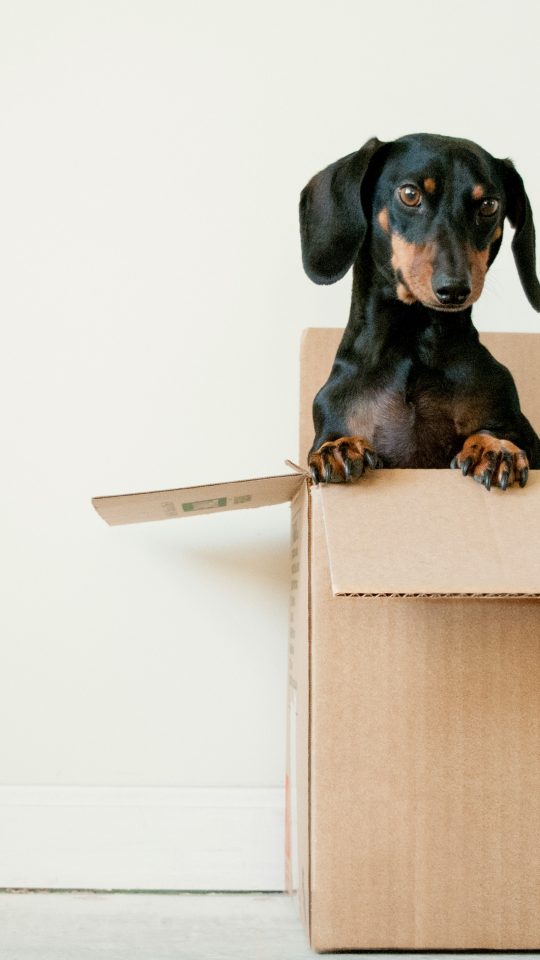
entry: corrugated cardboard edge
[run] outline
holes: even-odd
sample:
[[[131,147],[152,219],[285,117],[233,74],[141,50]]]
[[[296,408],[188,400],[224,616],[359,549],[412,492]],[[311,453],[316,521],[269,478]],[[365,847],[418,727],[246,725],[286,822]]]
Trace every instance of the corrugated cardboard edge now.
[[[351,598],[376,599],[380,598],[391,599],[427,599],[432,600],[445,599],[464,599],[468,598],[477,599],[528,599],[535,600],[540,598],[540,593],[467,593],[463,592],[459,593],[363,593],[352,593],[336,592],[333,596],[341,598]]]
[[[309,939],[311,928],[311,700],[311,685],[310,681],[311,661],[311,507],[310,482],[305,479],[291,504],[291,520],[293,531],[291,538],[292,554],[291,600],[296,592],[291,608],[294,614],[291,620],[293,631],[290,638],[289,650],[287,770],[287,785],[290,792],[296,782],[298,819],[296,836],[293,836],[291,796],[286,807],[286,864],[285,888],[290,895],[296,895],[298,910]],[[300,539],[301,550],[298,554],[300,576],[295,584],[294,563],[294,522],[300,524]],[[297,852],[297,876],[293,878],[292,863],[294,855],[293,844]],[[291,706],[295,709],[294,730]],[[297,742],[296,750],[292,740],[293,735]],[[296,764],[295,771],[291,769],[292,762]]]

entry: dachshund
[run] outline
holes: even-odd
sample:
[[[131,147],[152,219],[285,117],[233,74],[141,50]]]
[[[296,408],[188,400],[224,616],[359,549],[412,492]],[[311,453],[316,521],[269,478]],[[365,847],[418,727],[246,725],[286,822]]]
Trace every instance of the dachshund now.
[[[540,312],[540,287],[535,268],[535,234],[531,208],[522,179],[510,160],[497,159],[472,141],[429,134],[413,134],[386,143],[374,138],[314,176],[300,194],[300,226],[303,266],[310,279],[319,284],[334,284],[353,266],[351,313],[328,380],[318,393],[313,404],[315,439],[307,460],[314,483],[339,483],[358,479],[367,468],[459,468],[489,489],[493,484],[504,490],[514,483],[525,486],[530,468],[540,469],[540,440],[521,410],[512,374],[482,346],[471,318],[472,305],[481,294],[486,274],[499,251],[506,217],[515,231],[511,247],[523,289],[533,309]]]

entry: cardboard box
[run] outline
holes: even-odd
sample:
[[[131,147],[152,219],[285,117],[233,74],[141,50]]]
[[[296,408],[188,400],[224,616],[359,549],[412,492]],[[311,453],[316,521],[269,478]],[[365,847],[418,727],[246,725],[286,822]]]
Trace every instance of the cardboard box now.
[[[303,473],[184,489],[93,499],[97,511],[111,524],[178,517],[292,501],[287,868],[289,889],[297,887],[300,910],[312,947],[318,951],[381,949],[536,949],[540,947],[540,555],[540,479],[534,470],[525,490],[490,491],[451,470],[384,470],[371,473],[352,486],[313,487]],[[481,339],[513,371],[526,415],[540,426],[540,335],[490,334]],[[311,405],[313,397],[328,375],[342,331],[308,330],[302,344],[300,463],[304,464],[312,440]]]

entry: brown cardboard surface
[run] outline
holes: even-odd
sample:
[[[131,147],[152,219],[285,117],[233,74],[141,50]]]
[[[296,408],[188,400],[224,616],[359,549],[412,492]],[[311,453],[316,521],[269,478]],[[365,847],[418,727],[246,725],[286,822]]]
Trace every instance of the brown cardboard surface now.
[[[488,348],[495,358],[508,367],[514,377],[520,400],[522,410],[534,425],[536,430],[540,431],[540,335],[531,333],[480,333],[480,340]]]
[[[343,332],[342,328],[311,328],[304,331],[301,344],[300,429],[299,464],[305,466],[308,452],[313,442],[312,404],[315,395],[328,378]],[[480,340],[497,359],[511,370],[517,387],[523,412],[540,431],[540,335],[521,333],[481,333]]]
[[[532,472],[526,490],[488,491],[456,471],[376,471],[352,486],[310,487],[309,614],[304,669],[309,682],[298,702],[298,714],[309,717],[308,747],[298,747],[298,777],[307,780],[308,810],[299,811],[299,827],[308,831],[308,849],[299,847],[301,869],[309,878],[309,911],[304,920],[313,947],[318,951],[379,949],[454,950],[536,949],[540,948],[540,575],[536,532],[540,515],[540,473]],[[525,413],[540,424],[540,337],[534,335],[482,335],[483,342],[513,371]],[[307,331],[302,342],[301,465],[312,442],[311,400],[328,375],[342,331],[333,329]]]
[[[540,529],[540,471],[531,471],[528,487],[486,491],[483,486],[462,476],[459,470],[381,470],[372,472],[355,484],[313,487],[312,496],[322,504],[333,594],[396,595],[475,595],[479,596],[540,595],[540,551],[535,531]]]
[[[117,525],[194,516],[205,513],[260,507],[290,501],[305,481],[300,473],[277,476],[156,491],[93,498],[92,503],[99,515],[110,525]]]
[[[286,830],[286,878],[285,887],[290,893],[297,892],[300,915],[309,936],[310,894],[310,797],[309,793],[311,752],[309,743],[310,731],[310,590],[310,501],[308,485],[304,483],[292,503],[291,524],[291,579],[289,633],[288,708],[288,758],[286,802],[287,807]]]
[[[540,943],[540,602],[533,600],[334,598],[328,569],[322,497],[312,497],[312,599],[310,661],[310,814],[311,944],[316,950],[413,949],[538,949]]]

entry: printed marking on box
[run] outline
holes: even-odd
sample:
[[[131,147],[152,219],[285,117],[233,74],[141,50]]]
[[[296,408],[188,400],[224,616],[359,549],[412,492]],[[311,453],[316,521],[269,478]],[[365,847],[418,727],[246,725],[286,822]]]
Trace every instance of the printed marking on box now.
[[[182,508],[184,512],[213,509],[227,506],[227,497],[221,497],[219,498],[182,503]]]

